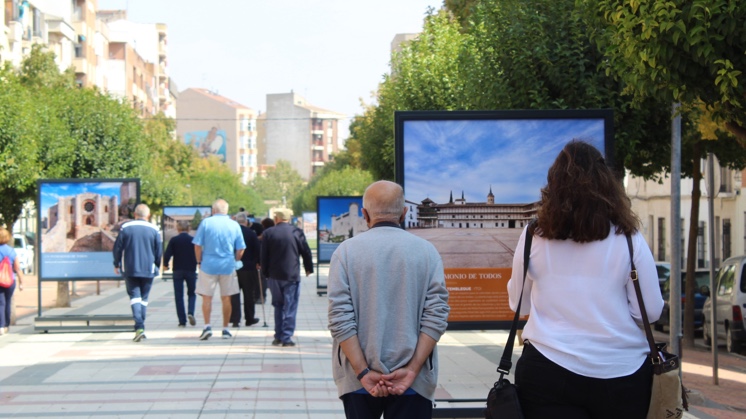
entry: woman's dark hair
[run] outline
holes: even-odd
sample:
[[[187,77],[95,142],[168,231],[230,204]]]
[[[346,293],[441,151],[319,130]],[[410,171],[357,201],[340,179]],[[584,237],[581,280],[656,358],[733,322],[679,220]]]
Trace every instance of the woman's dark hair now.
[[[639,220],[632,211],[630,201],[626,194],[621,181],[616,178],[611,168],[607,166],[600,152],[590,144],[579,140],[572,140],[562,150],[548,171],[547,184],[541,191],[541,200],[538,212],[538,222],[533,225],[533,232],[543,238],[561,240],[569,239],[580,243],[606,239],[610,230],[610,223],[614,225],[616,234],[631,234],[637,231]]]
[[[261,225],[262,225],[264,229],[266,229],[275,225],[274,221],[270,218],[266,218],[261,221]]]

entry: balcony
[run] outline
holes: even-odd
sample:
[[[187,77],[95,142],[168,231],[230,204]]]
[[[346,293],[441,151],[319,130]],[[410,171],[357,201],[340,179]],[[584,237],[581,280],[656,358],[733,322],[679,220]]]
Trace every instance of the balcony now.
[[[54,18],[46,21],[48,30],[48,33],[54,33],[59,34],[72,41],[75,42],[77,41],[77,36],[73,27],[63,20],[58,18]]]
[[[22,23],[17,21],[9,21],[8,31],[9,29],[8,38],[9,42],[20,42],[23,38],[24,33]]]
[[[84,57],[75,57],[73,60],[73,65],[75,68],[76,74],[88,74],[88,63],[86,58]]]

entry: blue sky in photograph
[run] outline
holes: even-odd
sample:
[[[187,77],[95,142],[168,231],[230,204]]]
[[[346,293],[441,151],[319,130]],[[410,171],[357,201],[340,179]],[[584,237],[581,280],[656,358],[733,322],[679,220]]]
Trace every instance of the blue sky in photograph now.
[[[207,206],[202,207],[164,207],[164,215],[170,216],[187,215],[193,215],[196,210],[200,210],[204,216],[209,216],[211,213],[211,207]]]
[[[42,216],[46,216],[49,208],[58,203],[59,197],[68,197],[77,195],[83,193],[94,193],[106,196],[117,196],[121,204],[120,192],[121,182],[81,183],[73,182],[75,183],[42,183],[40,191],[41,199]]]
[[[466,202],[486,202],[490,186],[495,197],[495,203],[528,203],[540,200],[540,188],[546,184],[547,171],[564,145],[572,139],[583,139],[603,151],[604,137],[604,121],[600,119],[546,119],[494,120],[447,120],[405,121],[404,126],[404,182],[406,199],[417,203],[428,197],[437,203],[448,203],[451,191],[454,199],[460,198],[463,191]]]
[[[337,216],[350,211],[350,203],[354,202],[358,202],[358,216],[362,218],[362,197],[325,197],[319,199],[318,212],[319,216],[318,221],[318,230],[331,229],[331,220],[333,215]]]

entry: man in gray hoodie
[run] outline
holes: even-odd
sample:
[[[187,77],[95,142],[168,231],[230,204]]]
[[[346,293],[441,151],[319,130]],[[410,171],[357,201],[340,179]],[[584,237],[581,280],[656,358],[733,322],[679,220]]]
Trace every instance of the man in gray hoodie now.
[[[327,290],[329,301],[328,319],[333,341],[333,375],[348,418],[378,417],[385,412],[387,418],[431,418],[438,371],[437,342],[446,329],[449,310],[442,259],[432,244],[403,230],[399,226],[407,211],[401,186],[392,182],[380,181],[372,184],[365,190],[362,212],[370,230],[342,243],[332,256]]]

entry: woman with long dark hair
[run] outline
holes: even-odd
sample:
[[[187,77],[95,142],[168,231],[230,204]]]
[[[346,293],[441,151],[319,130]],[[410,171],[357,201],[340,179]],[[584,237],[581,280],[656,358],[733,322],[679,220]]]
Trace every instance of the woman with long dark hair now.
[[[510,308],[515,310],[523,287],[521,315],[530,314],[522,335],[525,345],[515,371],[515,379],[525,418],[645,418],[650,400],[652,368],[647,356],[649,349],[644,333],[639,326],[642,319],[630,273],[631,264],[626,235],[631,235],[634,251],[633,255],[649,320],[653,322],[659,318],[663,305],[653,256],[638,228],[639,223],[621,182],[606,164],[600,152],[587,142],[573,140],[564,147],[549,170],[546,185],[542,190],[538,219],[521,234],[513,262],[513,275],[508,284]],[[527,277],[523,285],[523,248],[527,231],[533,236]]]

